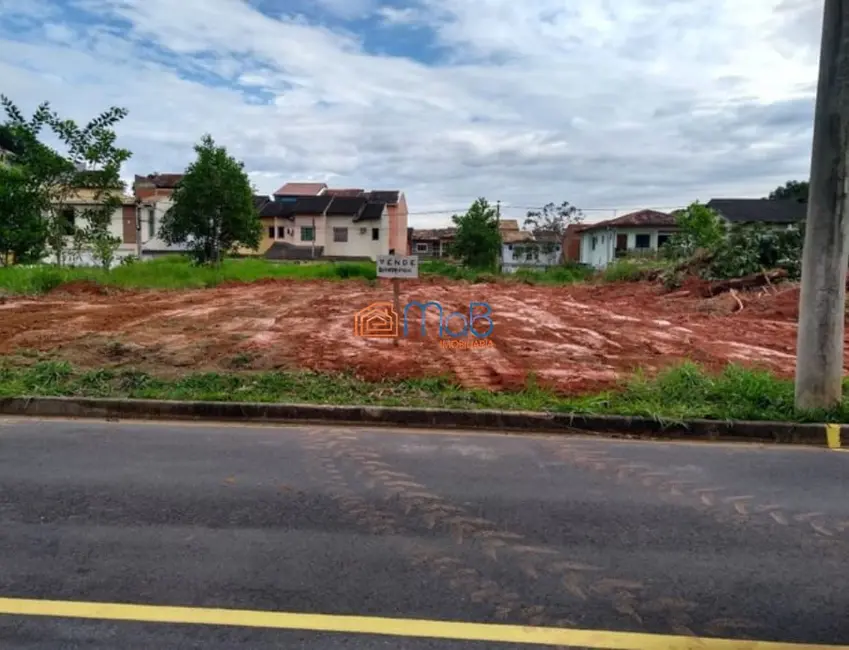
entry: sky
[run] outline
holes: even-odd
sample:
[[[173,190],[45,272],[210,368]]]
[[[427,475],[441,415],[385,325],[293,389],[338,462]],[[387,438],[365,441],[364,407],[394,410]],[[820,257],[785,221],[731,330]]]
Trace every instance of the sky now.
[[[244,164],[257,191],[270,194],[287,180],[317,180],[333,186],[404,190],[413,227],[439,227],[479,196],[502,204],[502,217],[523,219],[528,208],[568,200],[593,221],[644,208],[668,210],[712,198],[761,197],[787,180],[808,178],[823,0],[306,0],[0,0],[0,89],[28,115],[45,99],[63,116],[85,122],[113,104],[130,111],[117,130],[119,144],[134,152],[122,175],[181,172],[194,156],[193,146],[206,132]]]

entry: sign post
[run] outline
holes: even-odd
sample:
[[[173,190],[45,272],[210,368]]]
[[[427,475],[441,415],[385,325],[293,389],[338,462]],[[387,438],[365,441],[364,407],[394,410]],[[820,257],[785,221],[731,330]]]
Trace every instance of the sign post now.
[[[400,278],[414,279],[418,278],[418,256],[379,255],[377,258],[377,278],[388,278],[392,279],[393,291],[393,303],[395,312],[399,319],[401,314],[400,299]],[[393,346],[399,346],[397,335],[393,340]]]

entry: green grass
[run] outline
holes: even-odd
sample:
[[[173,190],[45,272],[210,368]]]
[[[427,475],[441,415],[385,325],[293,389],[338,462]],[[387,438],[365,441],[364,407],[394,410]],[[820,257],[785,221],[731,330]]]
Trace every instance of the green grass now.
[[[600,274],[600,279],[604,282],[631,282],[643,280],[649,272],[662,270],[670,266],[670,261],[660,257],[656,254],[648,255],[631,254],[617,259],[607,266]]]
[[[588,281],[594,274],[594,269],[576,264],[565,264],[560,266],[550,267],[541,271],[526,269],[520,269],[512,276],[516,279],[533,284],[558,285],[570,284]]]
[[[26,365],[13,365],[8,358],[0,361],[0,397],[19,396],[53,396],[148,398],[157,399],[442,407],[468,409],[482,408],[644,416],[672,423],[696,417],[720,420],[830,421],[849,422],[849,399],[838,409],[827,412],[797,412],[793,405],[793,384],[790,380],[778,379],[766,372],[730,366],[721,374],[711,376],[694,364],[688,363],[669,369],[653,379],[638,375],[617,389],[600,394],[572,397],[558,396],[530,380],[522,391],[498,393],[460,388],[447,379],[438,378],[380,382],[366,382],[347,374],[324,374],[308,372],[224,373],[198,373],[175,379],[158,378],[137,370],[81,370],[63,361],[44,360]],[[849,396],[848,382],[844,392]]]
[[[376,275],[375,264],[367,262],[276,263],[261,259],[228,259],[218,268],[196,265],[186,258],[179,256],[169,256],[154,260],[119,266],[107,272],[101,269],[84,267],[64,268],[48,265],[0,267],[0,291],[12,294],[36,295],[46,293],[65,283],[76,281],[88,281],[104,286],[135,289],[177,289],[213,287],[225,282],[250,282],[265,278],[321,279],[338,279],[355,278],[374,279]]]
[[[420,263],[420,271],[422,275],[432,275],[473,282],[519,281],[531,284],[539,284],[560,285],[586,281],[592,277],[594,270],[575,264],[567,264],[542,270],[521,269],[512,274],[506,274],[496,273],[491,270],[479,270],[467,268],[444,260],[427,260]]]
[[[219,268],[195,265],[187,258],[177,255],[119,266],[107,272],[97,268],[85,267],[70,268],[45,265],[0,267],[0,293],[23,295],[39,295],[47,293],[66,283],[82,281],[91,282],[101,286],[130,289],[189,289],[214,287],[226,282],[250,282],[266,278],[315,279],[338,279],[361,278],[371,281],[376,280],[376,268],[373,262],[347,262],[277,263],[262,259],[226,259]],[[435,275],[451,279],[475,282],[495,282],[501,280],[516,280],[537,284],[565,284],[587,280],[592,272],[579,266],[561,266],[542,271],[523,270],[513,275],[503,275],[484,270],[467,269],[440,259],[421,263],[421,275]]]

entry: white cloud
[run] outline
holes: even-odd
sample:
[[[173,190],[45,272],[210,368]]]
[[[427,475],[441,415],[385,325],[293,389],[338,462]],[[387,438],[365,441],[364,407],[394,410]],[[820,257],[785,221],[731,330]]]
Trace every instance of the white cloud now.
[[[429,65],[409,58],[371,55],[363,49],[368,36],[334,31],[300,17],[271,18],[239,0],[75,0],[99,23],[78,28],[53,7],[49,26],[25,38],[12,28],[0,30],[0,74],[5,92],[29,110],[46,98],[62,113],[84,120],[112,104],[128,106],[130,114],[118,133],[134,152],[127,174],[179,170],[193,157],[192,144],[207,131],[243,160],[260,190],[271,191],[290,178],[328,178],[338,185],[405,189],[413,212],[451,211],[482,195],[514,207],[567,200],[581,207],[671,207],[720,195],[759,196],[788,179],[807,174],[819,28],[818,0],[574,0],[567,5],[560,0],[427,0],[399,9],[370,2],[321,1],[338,16],[355,17],[375,10],[385,26],[416,23],[443,48],[448,60]],[[0,1],[0,29],[24,19],[22,10],[48,12],[48,4]],[[413,216],[413,224],[425,226],[445,220],[438,215]],[[507,208],[507,216],[519,217],[524,210]]]
[[[376,13],[385,25],[414,25],[426,22],[421,10],[413,7],[409,7],[401,8],[389,6],[384,6],[377,9]]]

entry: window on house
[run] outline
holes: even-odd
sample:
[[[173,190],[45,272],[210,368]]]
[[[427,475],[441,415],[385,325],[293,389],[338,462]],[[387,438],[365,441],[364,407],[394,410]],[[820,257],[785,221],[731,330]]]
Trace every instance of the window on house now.
[[[659,234],[658,237],[658,248],[662,247],[664,245],[669,241],[670,235],[665,233],[663,234]]]
[[[277,229],[277,238],[280,239],[284,239],[285,237],[285,227],[283,226],[278,226]]]
[[[74,231],[76,214],[74,207],[65,207],[61,212],[60,216],[64,223],[64,228],[67,235],[72,235]]]
[[[344,243],[348,241],[348,229],[344,227],[333,227],[333,241],[337,243]]]
[[[373,241],[377,241],[379,240],[380,230],[379,228],[372,228],[372,239]]]
[[[148,235],[149,239],[153,239],[156,235],[156,226],[155,217],[156,213],[154,208],[149,208],[148,213]]]
[[[640,249],[646,249],[650,248],[651,242],[651,235],[647,234],[637,234],[635,237],[635,248]]]
[[[301,241],[313,241],[315,237],[314,230],[312,227],[301,227],[300,232],[300,237]]]
[[[597,237],[595,236],[593,236],[591,240],[591,250],[595,251],[594,250],[596,249],[597,241]]]
[[[416,252],[424,253],[428,251],[429,247],[427,243],[416,243],[416,247],[415,248]]]
[[[269,226],[268,229],[268,236],[270,239],[274,239],[275,231],[274,226]]]

